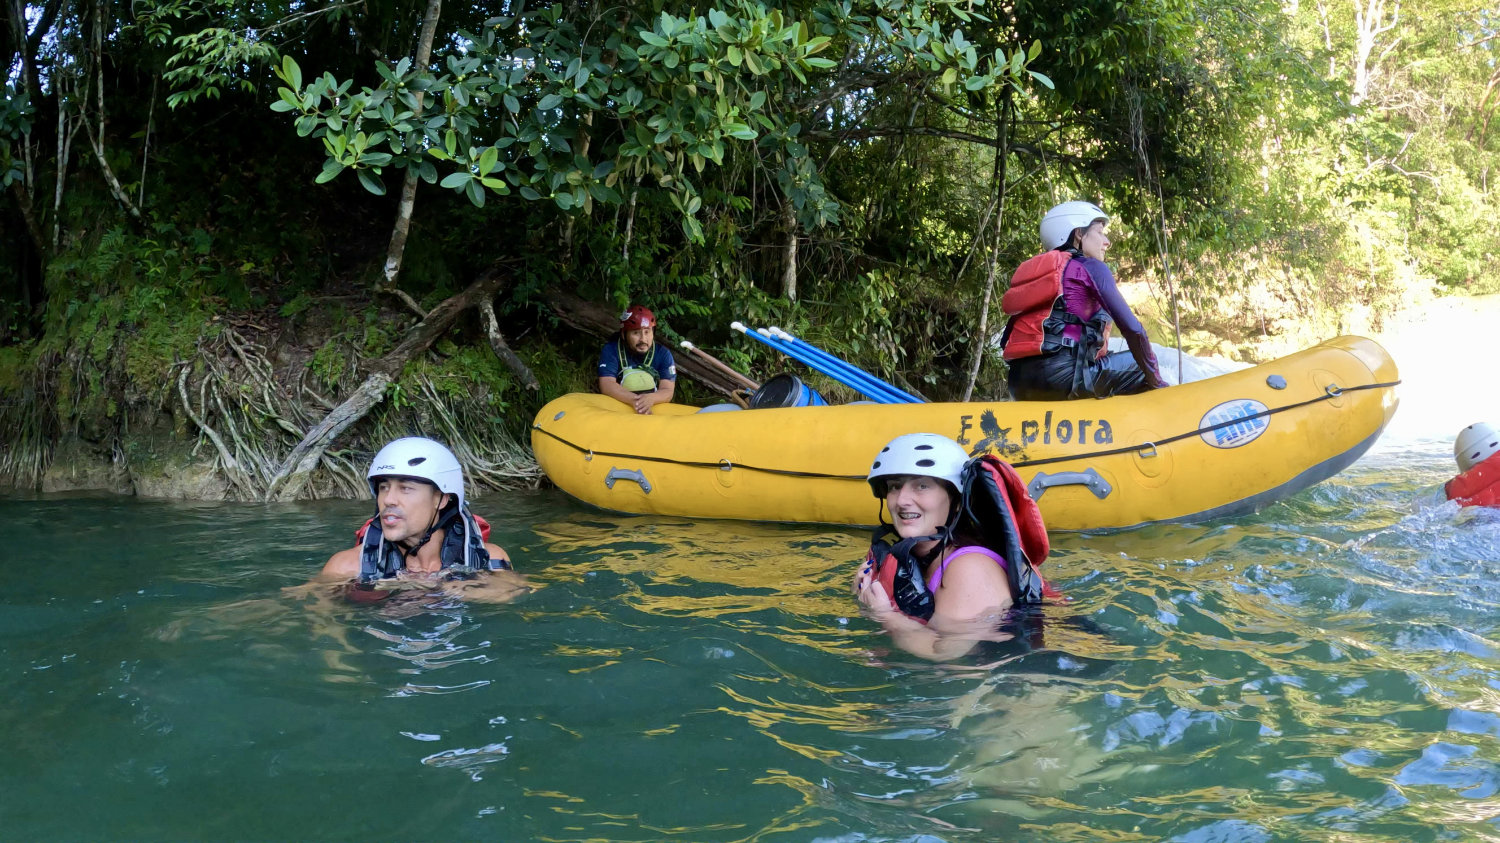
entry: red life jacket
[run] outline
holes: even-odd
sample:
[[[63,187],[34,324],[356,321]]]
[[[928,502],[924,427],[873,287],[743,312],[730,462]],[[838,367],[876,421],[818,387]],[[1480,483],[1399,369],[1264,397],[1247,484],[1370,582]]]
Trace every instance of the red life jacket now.
[[[1455,500],[1463,506],[1475,506],[1500,507],[1500,453],[1496,453],[1449,481],[1445,486],[1446,497],[1450,500]]]
[[[957,522],[963,534],[1004,557],[1014,604],[1037,604],[1046,598],[1060,598],[1061,594],[1044,581],[1037,569],[1050,551],[1050,543],[1039,508],[1027,492],[1024,482],[1008,463],[988,453],[973,460],[965,467]],[[912,556],[912,545],[929,537],[902,539],[893,544],[884,540],[883,531],[875,537],[867,560],[875,565],[875,575],[891,599],[893,608],[924,622],[932,616],[935,598],[926,588],[921,564]],[[943,527],[939,537],[946,539],[952,530]]]
[[[1085,355],[1097,352],[1103,342],[1105,326],[1110,317],[1102,309],[1087,321],[1068,311],[1062,294],[1064,277],[1069,264],[1079,255],[1067,250],[1052,250],[1024,261],[1013,275],[1009,289],[1002,296],[1002,310],[1010,317],[1001,338],[1003,357],[1007,362],[1051,353],[1062,349],[1083,346]],[[1067,337],[1065,329],[1070,325],[1081,326],[1077,339]]]
[[[1072,257],[1070,251],[1052,250],[1024,261],[1013,275],[1009,287],[1002,297],[1002,309],[1010,318],[1002,354],[1006,361],[1040,355],[1046,335],[1044,323],[1061,301],[1063,274]]]

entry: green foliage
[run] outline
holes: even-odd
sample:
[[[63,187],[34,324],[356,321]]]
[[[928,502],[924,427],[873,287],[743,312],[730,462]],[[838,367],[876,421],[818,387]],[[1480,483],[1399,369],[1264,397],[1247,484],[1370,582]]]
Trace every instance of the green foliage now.
[[[492,17],[478,34],[462,32],[436,74],[407,60],[376,66],[381,83],[354,91],[354,82],[325,73],[305,84],[300,64],[287,55],[275,72],[284,83],[271,110],[295,114],[298,135],[322,139],[326,157],[320,184],[352,168],[367,191],[384,194],[383,170],[412,168],[426,181],[456,191],[481,208],[488,193],[551,201],[561,212],[590,214],[595,203],[620,204],[620,179],[648,180],[675,206],[689,240],[702,241],[703,179],[709,166],[722,167],[734,142],[753,144],[761,166],[767,167],[806,227],[837,222],[840,205],[828,192],[801,132],[809,104],[795,97],[795,88],[837,85],[846,68],[818,53],[863,51],[871,64],[891,64],[913,73],[935,92],[960,87],[968,92],[1046,80],[1026,67],[1041,48],[979,51],[954,24],[983,19],[958,0],[932,0],[856,9],[851,2],[812,6],[801,20],[755,0],[738,0],[684,17],[644,9],[590,23],[603,31],[597,42],[566,18],[557,4],[520,17]]]
[[[35,348],[32,342],[10,346],[0,346],[0,396],[15,393],[22,388],[35,364]]]
[[[23,159],[19,153],[19,146],[25,143],[31,134],[34,109],[26,92],[7,82],[3,90],[3,98],[0,102],[0,188],[6,188],[26,178]]]
[[[225,305],[225,296],[238,285],[225,279],[233,275],[214,261],[212,237],[200,230],[180,231],[171,223],[160,223],[147,235],[138,235],[117,227],[104,232],[96,242],[81,243],[49,265],[47,331],[39,349],[71,359],[72,363],[62,374],[60,414],[65,419],[87,412],[113,416],[111,387],[135,396],[160,396],[168,372],[176,361],[190,359],[211,318]]]

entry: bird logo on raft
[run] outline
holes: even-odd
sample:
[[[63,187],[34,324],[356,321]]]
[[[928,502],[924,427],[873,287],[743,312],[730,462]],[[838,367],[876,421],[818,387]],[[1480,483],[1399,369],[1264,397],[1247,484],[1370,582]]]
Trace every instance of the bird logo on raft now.
[[[1009,459],[1024,455],[1027,448],[1039,442],[1044,445],[1094,444],[1107,445],[1114,443],[1111,423],[1106,418],[1054,419],[1054,411],[1048,409],[1041,419],[1025,419],[1010,427],[1002,427],[992,410],[986,410],[977,417],[977,441],[970,438],[975,431],[975,417],[970,414],[960,416],[958,434],[953,438],[973,455],[990,452]]]

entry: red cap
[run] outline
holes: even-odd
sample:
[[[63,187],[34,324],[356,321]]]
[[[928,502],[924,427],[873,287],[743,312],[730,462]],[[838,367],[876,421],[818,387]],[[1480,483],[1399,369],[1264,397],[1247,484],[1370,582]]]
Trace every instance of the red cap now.
[[[638,305],[633,305],[620,316],[622,331],[634,330],[644,328],[651,328],[655,326],[656,322],[653,312],[644,306]]]

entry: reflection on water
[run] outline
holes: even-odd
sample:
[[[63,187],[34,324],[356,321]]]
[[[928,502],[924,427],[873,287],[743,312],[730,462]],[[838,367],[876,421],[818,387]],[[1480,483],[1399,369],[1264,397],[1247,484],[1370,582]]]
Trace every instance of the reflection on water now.
[[[362,516],[364,504],[208,505],[81,497],[0,500],[0,511],[35,565],[0,594],[0,676],[11,702],[0,710],[0,817],[7,839],[372,839],[1097,841],[1486,840],[1500,838],[1500,512],[1462,511],[1440,500],[1448,454],[1429,448],[1379,450],[1353,470],[1250,519],[1057,537],[1048,569],[1069,599],[1019,623],[1017,636],[954,665],[930,665],[893,650],[848,594],[849,574],[867,539],[861,532],[614,515],[586,509],[550,493],[477,502],[538,590],[506,606],[415,590],[366,606],[306,582]]]

